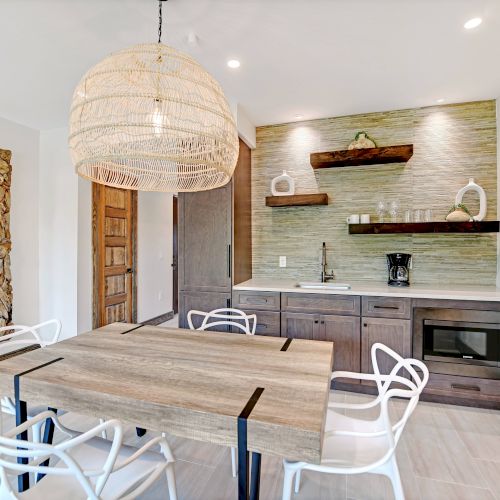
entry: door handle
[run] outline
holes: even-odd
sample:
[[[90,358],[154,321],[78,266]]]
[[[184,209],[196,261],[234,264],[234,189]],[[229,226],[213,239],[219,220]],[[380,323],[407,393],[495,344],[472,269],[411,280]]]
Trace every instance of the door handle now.
[[[480,388],[479,386],[460,384],[452,383],[451,385],[452,389],[470,391],[475,391],[480,392]]]
[[[132,268],[127,268],[126,271],[127,274],[132,274],[133,271]]]

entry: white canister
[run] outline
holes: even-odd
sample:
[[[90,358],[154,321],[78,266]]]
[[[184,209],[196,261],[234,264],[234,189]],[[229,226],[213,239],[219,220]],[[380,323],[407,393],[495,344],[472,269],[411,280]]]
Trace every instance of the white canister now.
[[[370,222],[370,214],[362,214],[360,217],[360,222],[363,224],[369,224]]]
[[[349,224],[359,224],[360,222],[360,215],[358,214],[353,214],[348,217],[347,216],[346,222]]]

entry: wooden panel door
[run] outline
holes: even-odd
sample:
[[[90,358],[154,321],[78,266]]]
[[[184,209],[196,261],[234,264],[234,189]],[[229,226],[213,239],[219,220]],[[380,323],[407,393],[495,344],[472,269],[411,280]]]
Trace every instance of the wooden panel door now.
[[[320,316],[320,324],[319,335],[314,339],[334,342],[334,355],[333,370],[338,371],[338,370],[360,372],[360,318],[352,316],[326,315]],[[350,383],[358,383],[353,380],[349,380]],[[347,379],[338,379],[341,381],[347,381]]]
[[[226,292],[231,292],[231,245],[232,187],[231,183],[221,188],[193,193],[179,193],[179,290]]]
[[[411,320],[376,318],[362,318],[361,341],[361,371],[367,373],[373,373],[373,369],[370,352],[373,344],[379,342],[385,345],[404,357],[411,357]],[[382,374],[389,374],[394,364],[386,355],[382,354],[378,360],[379,368]]]
[[[281,336],[289,338],[297,338],[310,340],[314,340],[318,335],[317,331],[319,328],[319,315],[315,314],[295,313],[281,312]]]
[[[136,229],[137,207],[137,192],[109,187],[93,183],[93,242],[94,276],[94,300],[93,323],[95,328],[114,322],[136,323]]]
[[[217,309],[231,307],[231,293],[203,292],[181,291],[179,294],[179,328],[189,328],[187,320],[187,313],[192,309],[204,312],[208,312]],[[200,316],[193,318],[194,327],[197,328],[201,323],[202,319]],[[218,328],[219,331],[227,331],[227,328]]]

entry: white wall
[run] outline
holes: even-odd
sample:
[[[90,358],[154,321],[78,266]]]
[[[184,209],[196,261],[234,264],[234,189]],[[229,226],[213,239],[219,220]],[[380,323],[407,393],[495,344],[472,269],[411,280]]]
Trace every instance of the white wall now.
[[[12,243],[11,260],[13,295],[13,319],[14,323],[35,324],[39,318],[38,281],[38,195],[39,165],[39,131],[18,124],[0,117],[0,148],[12,151],[11,215],[10,214]]]
[[[71,163],[67,141],[67,128],[40,132],[39,218],[39,301],[41,318],[59,318],[63,324],[62,337],[63,339],[77,334],[77,295],[78,277],[77,273],[78,245],[78,180]]]
[[[141,322],[171,311],[172,307],[172,202],[173,195],[169,193],[138,192],[138,216],[137,271],[138,321]]]

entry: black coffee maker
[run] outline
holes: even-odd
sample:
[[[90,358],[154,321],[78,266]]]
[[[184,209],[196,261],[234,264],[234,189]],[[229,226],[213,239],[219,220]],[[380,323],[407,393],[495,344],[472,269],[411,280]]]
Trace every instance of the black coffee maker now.
[[[409,277],[409,269],[411,261],[411,254],[401,253],[392,253],[387,255],[388,275],[388,286],[410,286]]]

